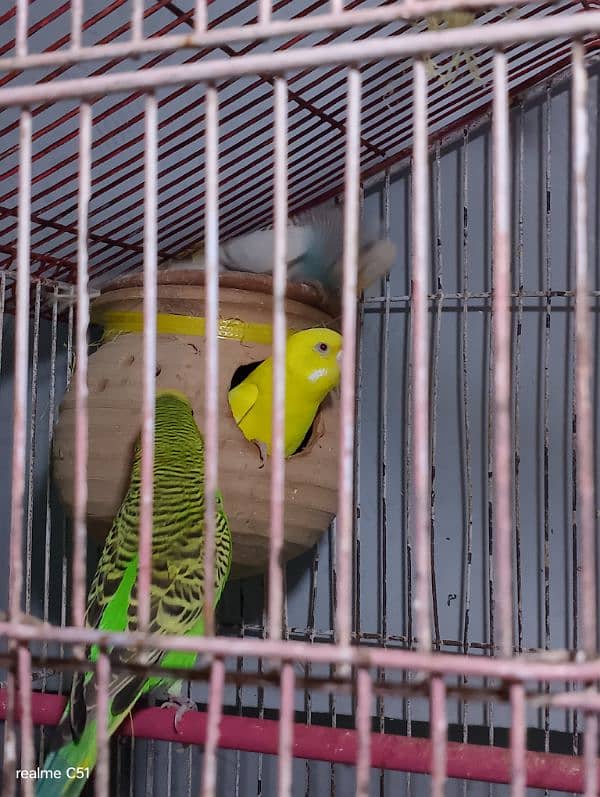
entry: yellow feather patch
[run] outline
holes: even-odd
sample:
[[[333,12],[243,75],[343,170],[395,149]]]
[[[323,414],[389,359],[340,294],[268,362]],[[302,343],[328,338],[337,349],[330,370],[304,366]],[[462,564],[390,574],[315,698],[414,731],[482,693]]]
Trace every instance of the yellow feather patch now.
[[[259,391],[257,385],[244,381],[230,391],[228,395],[230,407],[235,421],[238,425],[254,405],[258,397]]]

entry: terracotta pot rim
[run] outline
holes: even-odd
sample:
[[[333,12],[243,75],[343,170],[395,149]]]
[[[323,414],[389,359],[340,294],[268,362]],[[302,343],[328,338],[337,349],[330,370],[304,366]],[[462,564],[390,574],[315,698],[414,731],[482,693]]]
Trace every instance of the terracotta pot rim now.
[[[286,298],[299,302],[319,310],[333,317],[337,317],[340,312],[340,306],[338,301],[311,284],[296,282],[287,282]],[[271,275],[267,275],[242,272],[224,272],[219,274],[219,285],[223,288],[228,288],[273,295],[273,279]],[[205,271],[195,269],[182,269],[173,271],[158,271],[157,278],[157,285],[198,285],[203,286],[205,282]],[[114,279],[101,289],[101,295],[105,295],[113,291],[128,287],[143,287],[143,273],[136,272]]]

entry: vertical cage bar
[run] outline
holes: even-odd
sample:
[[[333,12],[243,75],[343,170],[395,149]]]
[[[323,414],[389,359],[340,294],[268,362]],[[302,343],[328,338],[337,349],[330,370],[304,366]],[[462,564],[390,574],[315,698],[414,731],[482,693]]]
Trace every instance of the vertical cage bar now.
[[[460,312],[461,350],[462,437],[464,448],[464,472],[466,505],[463,520],[464,548],[463,570],[464,576],[464,589],[462,623],[462,653],[467,654],[469,650],[473,540],[473,496],[469,375],[468,311],[469,303],[469,198],[468,187],[469,165],[468,154],[469,144],[468,129],[463,132],[461,175],[462,220],[461,261],[461,289],[462,296]],[[463,721],[462,738],[463,742],[468,742],[468,701],[463,701]],[[458,681],[466,686],[468,682],[467,676],[463,675]]]
[[[219,740],[225,673],[225,666],[222,658],[215,658],[212,664],[209,693],[206,740],[204,751],[201,797],[212,797],[216,794],[217,780],[216,752]]]
[[[131,24],[132,40],[135,42],[140,42],[143,38],[144,3],[144,0],[132,0],[132,15]]]
[[[70,41],[71,49],[78,49],[81,45],[81,40],[83,17],[83,0],[71,0],[71,32]]]
[[[3,340],[3,331],[6,297],[6,272],[2,271],[0,275],[0,375],[2,370]]]
[[[69,564],[67,554],[67,518],[62,516],[60,542],[62,553],[60,566],[60,625],[64,627],[67,623],[67,586],[69,571]],[[65,388],[67,391],[71,383],[73,368],[73,322],[74,318],[73,299],[75,295],[75,286],[71,286],[69,292],[69,308],[67,312],[67,358],[65,372]],[[58,692],[62,693],[63,689],[64,673],[60,670],[58,678]],[[62,643],[59,648],[61,657],[65,654]]]
[[[243,583],[238,586],[239,596],[240,626],[239,634],[241,638],[245,638],[246,632],[245,597],[245,592]],[[236,686],[236,709],[238,716],[242,716],[245,703],[244,696],[244,689],[242,684],[238,683]],[[237,750],[236,755],[235,797],[239,797],[240,793],[240,775],[241,751]],[[236,672],[243,674],[244,670],[245,659],[242,655],[236,658]]]
[[[431,719],[432,776],[431,797],[442,797],[444,793],[447,767],[447,727],[446,704],[446,689],[443,677],[435,675],[431,678],[430,691]]]
[[[257,689],[257,711],[259,719],[263,719],[264,715],[265,691],[263,686],[259,685]],[[257,766],[257,793],[259,796],[262,792],[263,774],[263,754],[259,752]],[[260,638],[265,639],[267,634],[267,627],[268,621],[265,603],[263,602],[260,630]],[[262,657],[258,659],[257,671],[260,677],[264,672],[264,665]],[[263,577],[262,584],[263,595],[265,594],[266,582],[266,578]]]
[[[3,783],[7,784],[6,790],[9,796],[11,797],[15,790],[14,781],[12,777],[16,763],[14,751],[15,739],[13,723],[14,713],[14,678],[9,668],[7,680],[7,710],[5,726],[4,748],[2,758]],[[3,270],[0,274],[0,377],[2,372],[3,337],[6,291],[6,274]]]
[[[265,25],[271,22],[272,10],[272,0],[258,0],[258,13],[259,23]]]
[[[88,387],[87,383],[88,353],[87,337],[89,320],[88,265],[88,250],[87,246],[89,205],[91,193],[91,161],[92,115],[90,103],[82,103],[80,107],[79,187],[78,202],[77,279],[76,295],[77,299],[75,395],[74,507],[73,512],[73,585],[72,620],[74,625],[84,626],[86,594],[86,518],[88,493],[87,482],[88,452]]]
[[[33,328],[33,341],[31,363],[31,379],[28,448],[29,456],[27,486],[26,539],[25,556],[26,573],[25,580],[25,614],[31,614],[33,545],[34,484],[36,457],[36,446],[38,382],[40,320],[41,294],[41,283],[38,279],[35,285],[35,294]]]
[[[16,790],[16,778],[15,773],[17,761],[17,745],[15,727],[15,706],[16,692],[15,675],[12,665],[8,671],[6,684],[7,694],[7,702],[4,729],[3,766],[3,797],[14,797]]]
[[[571,649],[580,650],[581,631],[579,622],[581,585],[579,580],[580,566],[579,536],[577,522],[578,500],[576,443],[577,435],[576,422],[577,418],[576,403],[575,370],[575,342],[576,334],[575,325],[571,313],[568,318],[569,322],[569,365],[567,378],[568,382],[568,393],[570,397],[570,433],[569,437],[570,449],[570,477],[569,485],[571,537],[570,541],[571,555],[571,567],[572,617],[572,634]],[[580,715],[577,709],[572,712],[573,721],[572,730],[572,751],[575,756],[580,754],[579,734],[580,730]],[[574,682],[572,688],[577,688]],[[574,308],[571,303],[570,309]]]
[[[9,613],[11,620],[18,621],[20,615],[23,583],[22,541],[25,478],[27,390],[28,386],[29,310],[30,291],[29,274],[31,183],[31,111],[22,110],[19,131],[19,192],[15,329],[13,423],[13,442],[11,484],[10,574],[9,585]]]
[[[21,737],[21,767],[25,770],[30,770],[34,768],[34,744],[32,714],[32,686],[31,655],[27,643],[19,644],[18,653],[18,673],[19,691],[21,715],[20,719]],[[33,797],[33,784],[31,780],[25,779],[21,782],[21,793],[26,797]]]
[[[410,442],[412,438],[412,413],[411,413],[413,385],[411,365],[411,357],[405,354],[404,403],[404,456],[402,480],[404,503],[403,520],[404,524],[405,555],[402,563],[404,568],[406,583],[405,614],[405,624],[407,644],[411,650],[414,645],[414,620],[413,553],[411,527],[411,517],[410,496],[412,488],[412,454]],[[412,306],[409,302],[407,310],[407,317],[405,325],[405,350],[410,352],[412,348]],[[409,693],[404,702],[404,711],[406,722],[406,732],[408,737],[412,737],[412,719],[413,711],[411,698]],[[414,182],[414,157],[408,177],[408,194],[412,197],[412,186]],[[405,777],[407,797],[412,797],[412,773],[407,772]],[[406,683],[410,683],[412,675],[410,671],[404,670],[402,679]],[[408,244],[406,254],[407,260],[411,257]],[[406,282],[406,292],[410,292],[409,283]]]
[[[356,725],[358,740],[356,771],[356,797],[369,797],[370,789],[371,748],[370,744],[371,728],[371,715],[372,693],[371,677],[368,668],[359,668],[357,675],[357,692]]]
[[[551,180],[550,87],[547,88],[543,112],[544,147],[544,235],[543,240],[544,262],[543,290],[546,294],[544,321],[544,330],[543,357],[544,361],[543,448],[543,492],[544,514],[543,544],[544,606],[544,649],[551,650],[551,606],[550,583],[551,534],[550,467],[550,368],[552,299],[550,294],[552,283],[551,228],[550,196]],[[550,711],[548,705],[544,709],[544,751],[549,753],[550,737]],[[518,604],[518,627],[519,651],[522,650],[522,607],[519,599]],[[520,551],[517,560],[517,596],[521,597]],[[550,686],[548,681],[542,686],[547,694],[550,690]],[[520,224],[519,236],[521,240],[522,233]]]
[[[380,430],[380,448],[381,454],[379,478],[380,482],[379,498],[380,502],[379,510],[381,522],[380,529],[379,569],[378,573],[379,585],[379,606],[380,638],[382,646],[386,647],[388,636],[388,572],[387,563],[388,541],[388,484],[389,456],[388,436],[389,379],[390,319],[391,304],[390,297],[390,276],[388,272],[383,279],[384,291],[384,308],[381,333],[380,354],[381,391],[379,396]],[[391,204],[390,199],[391,181],[390,172],[386,171],[383,189],[383,217],[385,238],[390,236],[391,222]],[[379,733],[385,732],[385,697],[378,694],[376,702]],[[385,789],[385,770],[381,768],[379,776],[380,793],[383,794]],[[386,668],[378,668],[377,679],[384,683],[386,679]]]
[[[97,659],[95,673],[96,677],[97,721],[96,733],[97,759],[95,770],[95,797],[108,797],[110,781],[109,756],[109,735],[108,728],[109,708],[108,691],[111,674],[109,657],[105,652],[100,652]]]
[[[412,192],[412,272],[411,307],[412,322],[411,343],[412,399],[411,405],[412,425],[411,455],[412,465],[412,527],[414,536],[416,575],[414,606],[417,629],[417,645],[422,650],[431,649],[432,638],[430,610],[431,588],[430,536],[430,495],[429,388],[429,331],[427,302],[429,265],[429,183],[428,164],[427,77],[425,61],[418,59],[413,64],[413,169]]]
[[[442,206],[440,150],[440,144],[438,140],[435,149],[433,176],[434,192],[433,200],[434,210],[434,229],[433,233],[434,251],[435,307],[433,314],[432,346],[433,350],[431,359],[432,365],[430,411],[430,518],[431,601],[433,628],[433,643],[436,650],[440,649],[441,639],[438,607],[436,565],[436,517],[435,513],[436,477],[437,414],[438,404],[440,347],[443,299],[442,280],[443,255],[442,234]]]
[[[155,778],[154,780],[156,749],[157,743],[154,739],[150,739],[146,748],[145,777],[145,786],[146,794],[154,795],[154,790]],[[192,797],[191,786],[191,762],[192,750],[190,746],[189,751],[190,772],[188,782],[187,797]]]
[[[205,279],[206,352],[205,369],[205,421],[204,430],[206,451],[205,474],[205,529],[204,552],[204,618],[206,635],[213,635],[215,631],[214,615],[215,593],[215,545],[216,523],[216,495],[218,487],[219,419],[218,410],[219,394],[217,387],[219,380],[218,325],[219,303],[219,121],[218,95],[215,86],[207,86],[205,112],[206,136],[205,178],[206,182],[205,245],[206,268]]]
[[[60,609],[60,624],[63,628],[67,623],[67,600],[68,572],[69,568],[67,552],[67,520],[64,515],[61,522],[61,571],[60,582],[61,586]],[[70,286],[69,295],[69,303],[67,315],[66,367],[65,380],[65,389],[69,388],[72,380],[73,362],[74,316],[73,299],[75,295],[75,286]],[[63,689],[64,673],[59,671],[58,693],[62,693]],[[65,654],[62,643],[59,647],[61,657]]]
[[[144,224],[143,329],[143,381],[141,455],[141,477],[138,584],[137,590],[138,608],[138,628],[146,629],[150,620],[150,597],[152,550],[152,528],[154,485],[154,460],[156,357],[157,275],[157,184],[158,110],[155,94],[148,94],[145,99]]]
[[[198,34],[205,32],[207,28],[207,0],[196,0],[195,6],[194,21],[195,32]]]
[[[16,27],[15,50],[17,56],[23,56],[27,55],[28,21],[28,0],[16,0]]]
[[[511,684],[510,691],[511,716],[510,748],[511,768],[511,797],[524,797],[526,789],[526,746],[527,724],[525,697],[525,690],[522,683]]]
[[[494,54],[493,114],[492,127],[493,151],[493,276],[492,303],[493,365],[493,415],[494,419],[493,440],[493,478],[495,522],[496,596],[495,608],[500,628],[500,648],[503,655],[508,656],[512,654],[512,593],[511,560],[512,538],[511,485],[511,441],[510,288],[510,214],[508,82],[506,54],[497,50]]]
[[[292,793],[292,757],[293,735],[294,703],[295,676],[293,664],[286,661],[282,666],[281,675],[281,696],[279,726],[278,769],[278,797],[289,797]]]
[[[330,612],[329,616],[333,632],[333,637],[335,642],[337,609],[337,590],[336,557],[335,552],[337,549],[337,519],[334,518],[328,530],[328,556],[329,562],[328,575],[330,606]],[[337,727],[337,705],[336,694],[333,689],[329,695],[329,714],[331,718],[331,725],[333,728]],[[330,797],[335,797],[336,787],[336,768],[332,761],[329,766],[330,782]],[[331,680],[335,675],[335,667],[331,664],[328,669],[328,675]]]
[[[269,636],[274,639],[282,639],[283,591],[281,557],[283,546],[284,522],[284,493],[285,471],[284,461],[285,407],[285,370],[286,336],[285,299],[287,271],[287,163],[288,93],[287,82],[283,77],[276,77],[274,84],[274,253],[273,276],[273,377],[271,490],[270,503],[271,525],[270,534],[268,603]]]
[[[573,177],[573,194],[575,225],[575,331],[576,341],[575,364],[577,487],[577,522],[581,543],[582,638],[584,651],[590,656],[596,655],[596,587],[595,583],[596,563],[593,455],[593,434],[591,396],[591,382],[593,373],[591,331],[588,286],[587,172],[589,145],[587,104],[588,82],[584,59],[585,55],[583,43],[576,40],[572,47],[573,93],[572,107]]]
[[[315,545],[310,574],[310,586],[308,610],[307,637],[308,641],[314,642],[315,638],[315,611],[317,603],[318,576],[319,560],[319,547]],[[310,690],[306,688],[304,701],[306,720],[306,724],[310,726],[312,723],[312,694]],[[305,763],[305,797],[310,797],[311,793],[311,762],[307,760]],[[307,661],[305,665],[305,678],[310,679],[312,672],[311,662]]]
[[[521,556],[521,492],[520,459],[521,413],[520,409],[521,393],[521,364],[523,313],[523,294],[524,282],[523,259],[524,233],[524,161],[525,145],[524,141],[525,117],[524,105],[521,105],[519,116],[518,157],[517,238],[516,258],[518,271],[518,287],[513,355],[514,367],[514,413],[513,428],[514,450],[514,499],[515,527],[514,531],[517,610],[517,623],[516,646],[518,652],[523,650],[523,599]]]
[[[9,589],[8,604],[10,621],[16,622],[20,619],[22,602],[23,580],[23,534],[26,446],[26,420],[28,377],[30,278],[29,254],[30,248],[31,174],[32,119],[30,109],[23,109],[20,114],[19,135],[19,178],[16,303],[15,316],[14,373],[12,460],[11,467],[11,487],[9,563]],[[20,656],[13,643],[9,642],[9,650],[17,656],[17,661],[12,661],[9,668],[7,684],[8,700],[4,737],[3,787],[8,797],[15,793],[16,782],[17,742],[14,723],[15,719],[16,687],[13,667],[20,668]],[[19,3],[18,12],[24,14],[27,5]]]
[[[495,655],[496,649],[496,633],[494,591],[496,583],[494,561],[494,530],[493,519],[495,518],[493,480],[493,334],[491,318],[489,314],[490,302],[486,302],[486,312],[484,319],[485,353],[486,362],[485,369],[485,390],[486,452],[486,466],[485,499],[487,503],[486,519],[487,533],[486,538],[487,548],[486,552],[487,604],[486,618],[488,625],[489,634],[486,640],[489,644],[490,655]],[[495,703],[489,698],[484,705],[484,722],[487,726],[488,744],[493,745],[495,741],[495,720],[494,715]],[[488,788],[488,794],[492,797],[495,793],[495,784],[490,784]],[[484,688],[488,688],[491,680],[486,677],[483,681]],[[493,261],[492,246],[488,246],[490,263]]]
[[[44,582],[43,619],[46,623],[49,619],[50,599],[50,568],[51,548],[53,540],[52,529],[51,486],[51,458],[55,412],[56,390],[56,369],[58,326],[58,286],[54,287],[52,301],[50,368],[48,412],[48,432],[47,436],[48,450],[48,458],[46,462],[46,477],[45,492],[46,496],[45,509],[44,554]],[[43,643],[43,654],[47,653],[47,643]]]
[[[585,797],[596,797],[597,793],[598,777],[598,714],[589,712],[585,717],[584,734],[584,761]]]
[[[361,610],[361,594],[362,590],[361,577],[361,503],[362,499],[361,488],[361,455],[362,393],[359,388],[363,381],[363,368],[364,354],[360,331],[363,327],[364,321],[364,295],[361,291],[358,301],[356,327],[356,357],[354,387],[355,393],[355,404],[354,485],[355,506],[353,515],[352,566],[352,616],[351,621],[352,635],[360,641],[362,633]],[[364,197],[361,185],[360,193],[359,214],[359,224],[362,224],[364,209]],[[351,711],[355,711],[356,694],[352,694],[353,705]]]
[[[354,464],[354,413],[355,405],[356,315],[358,230],[360,203],[360,137],[361,115],[361,73],[357,68],[351,68],[348,73],[347,86],[347,121],[345,165],[344,241],[342,305],[342,329],[343,345],[341,375],[340,447],[339,466],[339,501],[336,525],[336,617],[337,639],[341,647],[350,646],[351,636],[352,585],[351,581],[352,551]]]

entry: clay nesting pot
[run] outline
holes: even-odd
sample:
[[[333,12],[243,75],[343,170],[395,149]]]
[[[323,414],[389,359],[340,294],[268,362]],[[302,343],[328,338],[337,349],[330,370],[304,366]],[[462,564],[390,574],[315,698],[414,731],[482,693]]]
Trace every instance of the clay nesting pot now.
[[[113,336],[89,354],[88,367],[89,447],[87,520],[90,534],[103,541],[127,489],[133,449],[141,422],[143,344],[141,332],[126,332]],[[271,354],[271,344],[219,338],[219,483],[233,535],[233,577],[266,571],[268,560],[270,524],[270,459],[262,469],[257,447],[246,440],[232,418],[227,397],[233,375],[240,366],[262,360]],[[332,395],[323,403],[306,448],[286,461],[285,488],[285,540],[282,558],[287,561],[311,548],[330,524],[337,507],[338,399]],[[173,388],[189,395],[200,430],[204,415],[204,336],[198,335],[158,334],[156,390]],[[270,277],[229,273],[220,277],[219,319],[238,319],[249,324],[272,324],[272,282]],[[196,271],[160,272],[158,279],[158,313],[202,317],[204,313],[204,273]],[[64,504],[72,511],[74,487],[75,394],[73,381],[62,402],[53,445],[53,474]],[[336,308],[325,303],[311,286],[289,284],[286,302],[287,328],[297,330],[331,323]],[[140,273],[113,282],[92,305],[92,318],[101,321],[108,313],[143,310],[143,285]]]

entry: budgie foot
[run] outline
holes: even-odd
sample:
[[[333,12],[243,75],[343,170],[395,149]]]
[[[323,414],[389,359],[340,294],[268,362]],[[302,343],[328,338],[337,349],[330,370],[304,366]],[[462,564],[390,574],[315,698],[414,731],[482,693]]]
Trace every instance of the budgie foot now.
[[[197,710],[197,704],[189,698],[181,696],[171,696],[169,700],[160,706],[161,709],[167,708],[176,709],[174,720],[175,731],[179,733],[179,726],[184,715],[191,710]]]
[[[261,463],[259,469],[264,468],[266,460],[267,454],[267,448],[266,443],[254,440],[254,443],[258,449]]]

